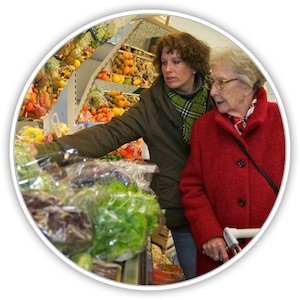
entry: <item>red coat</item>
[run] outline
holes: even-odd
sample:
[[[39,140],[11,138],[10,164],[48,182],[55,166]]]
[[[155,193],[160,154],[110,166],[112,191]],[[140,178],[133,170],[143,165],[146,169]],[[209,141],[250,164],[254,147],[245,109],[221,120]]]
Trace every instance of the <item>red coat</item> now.
[[[276,185],[280,186],[283,174],[285,155],[285,141],[282,121],[277,104],[267,102],[266,91],[262,88],[257,91],[257,103],[253,114],[249,117],[245,131],[241,137],[234,128],[227,115],[220,114],[216,108],[198,119],[194,124],[191,139],[191,153],[181,177],[180,188],[185,215],[190,224],[197,248],[197,274],[201,275],[217,267],[218,263],[202,254],[202,245],[213,237],[222,237],[224,227],[245,228],[258,228],[262,226],[274,204],[276,197],[274,192],[263,177],[240,149],[234,139],[234,136],[243,143],[259,165],[263,168]]]

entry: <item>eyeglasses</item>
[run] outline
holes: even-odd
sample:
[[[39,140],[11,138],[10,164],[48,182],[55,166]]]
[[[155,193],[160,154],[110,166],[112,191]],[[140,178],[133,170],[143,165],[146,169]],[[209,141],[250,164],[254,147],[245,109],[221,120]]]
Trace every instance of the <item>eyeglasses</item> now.
[[[230,80],[218,79],[214,79],[210,78],[210,80],[211,88],[214,84],[216,88],[216,89],[220,91],[222,91],[227,83],[234,81],[239,80],[238,78],[228,79]]]

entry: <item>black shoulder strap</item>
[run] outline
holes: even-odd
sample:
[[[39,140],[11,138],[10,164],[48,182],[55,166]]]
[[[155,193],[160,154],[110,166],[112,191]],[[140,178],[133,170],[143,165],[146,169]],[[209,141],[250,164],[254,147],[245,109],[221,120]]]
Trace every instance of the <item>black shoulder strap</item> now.
[[[276,185],[271,179],[259,165],[257,165],[257,164],[251,155],[247,150],[242,144],[239,140],[235,139],[239,147],[242,151],[252,162],[256,168],[266,180],[273,190],[276,195],[278,194],[279,190],[279,189]]]

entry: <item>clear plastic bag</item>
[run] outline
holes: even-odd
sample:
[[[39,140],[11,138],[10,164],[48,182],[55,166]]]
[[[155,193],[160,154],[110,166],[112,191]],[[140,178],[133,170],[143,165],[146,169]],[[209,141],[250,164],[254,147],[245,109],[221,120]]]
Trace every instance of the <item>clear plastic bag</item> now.
[[[93,159],[91,160],[84,161],[74,164],[65,170],[69,175],[70,182],[72,186],[80,188],[92,186],[96,184],[105,185],[115,182],[122,182],[125,186],[129,186],[133,181],[130,175],[126,171],[125,169],[117,166],[105,161],[101,161],[98,159]]]
[[[73,186],[77,187],[92,186],[96,184],[107,185],[116,182],[120,182],[127,186],[134,184],[139,188],[148,193],[153,193],[150,187],[151,180],[154,173],[158,172],[158,167],[154,164],[147,163],[143,161],[132,161],[126,160],[108,161],[96,159],[91,159],[74,164],[68,168],[66,170],[69,175],[70,181]]]
[[[71,151],[64,153],[52,153],[34,160],[27,154],[16,160],[19,183],[25,201],[36,223],[53,244],[57,246],[64,254],[75,253],[84,249],[94,257],[108,261],[123,261],[142,251],[146,245],[148,236],[154,232],[163,222],[162,212],[155,196],[150,187],[151,178],[153,173],[158,171],[156,165],[139,162],[121,160],[117,161],[103,161],[99,159],[91,159],[78,156],[76,151]],[[60,157],[60,164],[56,164],[56,157]]]
[[[132,182],[134,182],[138,188],[142,189],[144,192],[149,193],[153,193],[152,188],[151,190],[150,186],[152,179],[154,173],[158,173],[159,171],[157,165],[141,160],[125,160],[120,160],[108,162],[112,165],[123,169],[131,178]]]
[[[93,226],[88,216],[80,208],[73,206],[66,206],[62,205],[59,199],[52,195],[45,192],[38,191],[28,191],[23,193],[24,200],[31,214],[37,225],[46,237],[62,252],[69,255],[86,249],[89,245],[93,236]]]
[[[14,154],[16,177],[21,190],[42,190],[49,191],[57,188],[61,185],[62,181],[67,175],[64,168],[60,166],[66,166],[85,159],[79,156],[76,149],[70,149],[64,152],[49,153],[46,155],[42,155],[34,158],[31,153],[30,146],[26,143],[16,139],[15,143]]]
[[[106,261],[125,261],[143,250],[147,242],[147,237],[157,229],[162,222],[162,212],[158,203],[154,195],[145,193],[140,190],[132,189],[132,186],[127,187],[120,182],[116,182],[106,186],[96,185],[92,187],[85,187],[76,193],[73,198],[67,200],[69,204],[80,207],[85,212],[89,215],[94,226],[94,236],[92,241],[88,250],[93,256]]]
[[[34,210],[32,214],[39,227],[48,239],[62,252],[69,255],[85,250],[88,246],[93,236],[93,230],[92,225],[85,213],[77,207],[67,206],[49,206],[42,209]]]

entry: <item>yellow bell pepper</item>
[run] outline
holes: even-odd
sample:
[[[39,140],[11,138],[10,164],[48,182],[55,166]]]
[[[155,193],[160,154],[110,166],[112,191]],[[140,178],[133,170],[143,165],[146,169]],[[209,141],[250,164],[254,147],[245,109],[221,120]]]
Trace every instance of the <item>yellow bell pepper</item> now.
[[[44,141],[44,134],[43,129],[35,127],[26,126],[23,131],[22,133],[22,137],[25,142],[32,143],[40,143]]]

